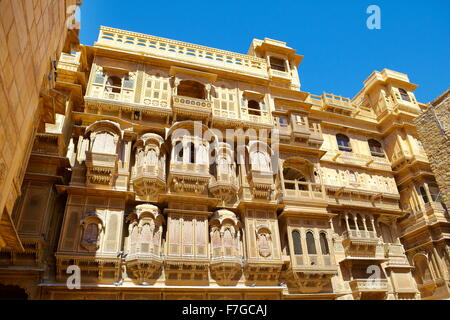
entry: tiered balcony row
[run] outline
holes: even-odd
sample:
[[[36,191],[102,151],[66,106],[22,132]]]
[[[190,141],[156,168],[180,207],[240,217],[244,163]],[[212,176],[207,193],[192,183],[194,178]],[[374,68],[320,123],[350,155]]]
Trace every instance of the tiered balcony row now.
[[[228,72],[244,74],[251,76],[263,78],[268,78],[267,71],[267,64],[266,60],[258,57],[231,52],[183,42],[142,34],[105,27],[101,27],[99,38],[95,45],[98,47],[111,48],[134,53],[143,54],[147,56],[167,60],[171,60],[188,64],[200,65],[211,68],[218,68]]]

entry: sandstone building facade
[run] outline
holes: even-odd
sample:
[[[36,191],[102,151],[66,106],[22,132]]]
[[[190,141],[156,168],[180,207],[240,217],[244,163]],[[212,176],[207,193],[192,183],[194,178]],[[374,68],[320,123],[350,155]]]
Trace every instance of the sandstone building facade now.
[[[61,55],[57,67],[57,85],[69,96],[63,112],[35,138],[20,197],[14,207],[12,219],[26,250],[7,248],[0,250],[0,283],[20,286],[31,299],[436,299],[450,297],[450,217],[436,197],[439,191],[424,150],[419,142],[414,120],[426,106],[416,101],[413,91],[418,87],[404,74],[389,70],[375,71],[367,78],[361,91],[352,99],[324,93],[320,96],[301,91],[298,69],[303,57],[283,42],[269,39],[254,39],[247,54],[241,54],[102,26],[95,46],[81,46],[79,51]],[[80,270],[81,288],[72,289],[67,285]]]

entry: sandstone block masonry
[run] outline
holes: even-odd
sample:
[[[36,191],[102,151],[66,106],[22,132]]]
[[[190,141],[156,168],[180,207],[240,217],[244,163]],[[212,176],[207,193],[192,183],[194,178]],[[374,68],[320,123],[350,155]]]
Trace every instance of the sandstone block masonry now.
[[[441,192],[441,196],[448,209],[450,206],[450,121],[450,88],[447,91],[430,104],[429,108],[415,120],[420,137],[431,164],[432,169],[434,173]]]

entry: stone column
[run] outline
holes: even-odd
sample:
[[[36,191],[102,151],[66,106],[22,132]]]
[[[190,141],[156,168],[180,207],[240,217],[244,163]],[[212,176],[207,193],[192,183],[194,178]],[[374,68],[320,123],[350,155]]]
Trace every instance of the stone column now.
[[[349,217],[348,218],[348,213],[345,213],[345,214],[346,229],[349,233],[350,229],[348,221]]]
[[[358,235],[360,231],[359,228],[357,219],[357,215],[356,214],[352,214],[355,225],[355,227],[357,231]]]

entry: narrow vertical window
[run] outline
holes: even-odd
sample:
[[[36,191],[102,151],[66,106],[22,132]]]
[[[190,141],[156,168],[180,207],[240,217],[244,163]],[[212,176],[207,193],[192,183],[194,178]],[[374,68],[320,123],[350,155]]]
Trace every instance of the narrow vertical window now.
[[[401,88],[399,88],[399,90],[402,100],[409,102],[411,102],[411,100],[406,90],[405,90]]]
[[[317,254],[315,243],[315,241],[314,236],[312,232],[307,232],[306,236],[307,246],[308,254],[312,254],[313,255]]]
[[[419,190],[424,202],[427,203],[429,203],[429,200],[428,195],[427,195],[424,187],[420,187]]]
[[[385,157],[382,147],[381,143],[373,139],[369,139],[368,142],[370,150],[372,156],[381,157]]]
[[[302,255],[301,239],[300,234],[298,231],[294,231],[293,230],[292,235],[294,250],[294,254],[297,255]]]
[[[350,145],[350,141],[348,137],[345,135],[341,134],[337,134],[336,137],[337,142],[339,150],[341,151],[350,152],[352,151],[352,149]]]
[[[321,250],[323,255],[328,255],[330,254],[329,249],[328,242],[326,236],[326,234],[322,232],[321,234],[320,232],[320,242]]]

